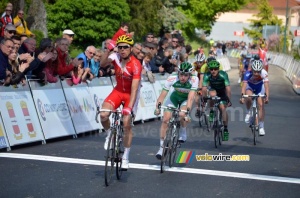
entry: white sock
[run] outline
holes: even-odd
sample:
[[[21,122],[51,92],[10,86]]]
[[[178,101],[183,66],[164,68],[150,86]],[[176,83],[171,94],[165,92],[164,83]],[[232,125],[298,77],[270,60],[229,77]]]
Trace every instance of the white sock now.
[[[130,147],[124,147],[124,153],[122,158],[125,159],[129,160]]]
[[[259,123],[259,128],[264,128],[264,122],[262,121],[260,122]]]
[[[107,134],[106,138],[110,138],[109,137],[111,133],[111,129],[110,128],[107,130],[105,130]]]
[[[247,109],[247,114],[250,114],[250,109]]]
[[[163,147],[164,140],[162,139],[160,139],[160,147]]]
[[[181,131],[184,132],[186,132],[186,127],[181,127]]]

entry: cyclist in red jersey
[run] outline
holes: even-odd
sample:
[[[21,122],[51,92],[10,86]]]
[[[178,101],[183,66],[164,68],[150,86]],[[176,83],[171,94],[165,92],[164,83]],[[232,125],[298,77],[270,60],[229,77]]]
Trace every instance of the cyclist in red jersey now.
[[[264,67],[264,68],[268,73],[268,64],[267,53],[267,49],[265,44],[264,43],[260,45],[258,53],[261,60],[262,60]]]
[[[129,169],[129,154],[132,141],[131,113],[135,114],[136,113],[139,97],[139,92],[141,85],[141,77],[142,67],[139,60],[135,58],[132,54],[132,49],[134,42],[131,38],[125,35],[121,35],[123,36],[118,37],[116,44],[118,49],[118,53],[109,53],[115,48],[114,44],[108,43],[107,44],[108,53],[105,53],[106,63],[110,62],[114,66],[116,79],[117,83],[113,90],[109,95],[104,101],[102,105],[102,109],[109,109],[111,110],[116,109],[123,103],[124,105],[122,111],[123,117],[124,137],[123,141],[124,145],[124,153],[122,159],[122,169]],[[104,148],[107,149],[109,140],[110,130],[110,119],[109,121],[110,112],[100,112],[101,121],[102,125],[107,133],[106,142],[105,140]],[[107,66],[101,64],[102,67]]]

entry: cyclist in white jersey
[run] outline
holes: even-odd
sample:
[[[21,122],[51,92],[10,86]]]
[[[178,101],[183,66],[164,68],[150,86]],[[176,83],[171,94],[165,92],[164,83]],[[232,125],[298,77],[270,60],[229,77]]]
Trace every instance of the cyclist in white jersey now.
[[[187,62],[183,62],[180,66],[178,72],[173,72],[167,79],[164,86],[162,91],[157,101],[157,107],[160,102],[163,106],[167,106],[180,107],[181,110],[190,110],[192,106],[193,102],[198,86],[199,80],[197,76],[192,74],[193,70],[193,66]],[[163,114],[163,119],[160,131],[160,146],[159,150],[156,155],[157,159],[161,159],[163,148],[162,148],[168,125],[168,123],[172,115],[172,112],[165,110]],[[187,137],[186,133],[186,129],[187,125],[191,120],[189,113],[180,112],[179,114],[181,122],[181,126],[179,134],[179,142],[185,142]],[[154,113],[158,116],[160,113],[160,109],[156,109]],[[169,91],[172,87],[174,88],[170,94]]]

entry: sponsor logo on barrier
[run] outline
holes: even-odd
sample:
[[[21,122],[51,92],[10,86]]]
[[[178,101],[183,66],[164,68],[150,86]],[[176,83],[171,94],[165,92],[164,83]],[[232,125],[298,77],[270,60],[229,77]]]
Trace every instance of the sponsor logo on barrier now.
[[[69,100],[67,101],[71,112],[73,113],[77,113],[86,112],[95,111],[95,109],[88,99],[84,98],[83,97],[82,102],[84,104],[81,104],[76,100],[75,99],[72,101]]]
[[[43,120],[46,121],[45,113],[45,109],[43,108],[43,104],[40,99],[37,99],[37,104],[38,110]]]

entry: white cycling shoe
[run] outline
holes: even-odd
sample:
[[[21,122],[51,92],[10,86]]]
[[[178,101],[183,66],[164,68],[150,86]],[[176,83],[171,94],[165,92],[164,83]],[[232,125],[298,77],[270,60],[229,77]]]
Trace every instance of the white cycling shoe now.
[[[163,149],[164,148],[160,147],[156,155],[156,158],[159,160],[161,160],[162,155],[163,151]]]
[[[126,170],[129,169],[129,160],[122,158],[122,163],[121,168],[122,170]]]
[[[264,136],[265,134],[265,132],[264,128],[259,128],[259,134],[260,136]]]
[[[246,124],[250,123],[251,118],[251,114],[249,113],[247,113],[245,117],[245,123],[248,123]]]
[[[187,139],[186,130],[184,130],[180,129],[179,136],[179,140],[178,138],[179,142],[184,143],[186,140]]]

